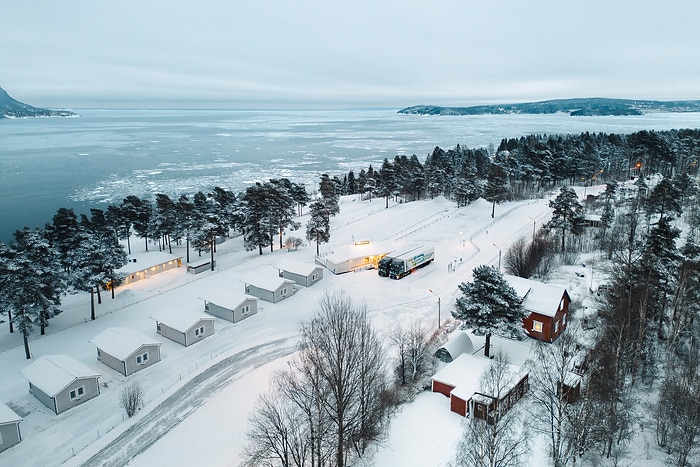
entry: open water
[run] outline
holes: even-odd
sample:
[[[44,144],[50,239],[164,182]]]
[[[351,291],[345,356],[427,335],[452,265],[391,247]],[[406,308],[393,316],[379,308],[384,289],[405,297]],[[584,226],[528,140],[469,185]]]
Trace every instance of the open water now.
[[[0,241],[9,242],[15,229],[45,225],[59,207],[73,207],[78,213],[121,201],[126,195],[151,196],[159,191],[174,196],[210,190],[217,185],[239,193],[253,182],[282,177],[307,185],[308,190],[316,189],[321,173],[341,176],[351,170],[357,172],[371,164],[378,169],[384,158],[416,154],[422,162],[436,145],[446,149],[459,144],[466,147],[497,146],[501,139],[531,134],[564,134],[585,132],[627,133],[644,129],[700,128],[700,113],[654,114],[625,117],[572,117],[565,115],[433,116],[398,115],[395,109],[318,111],[158,110],[77,109],[80,117],[71,118],[0,119]]]

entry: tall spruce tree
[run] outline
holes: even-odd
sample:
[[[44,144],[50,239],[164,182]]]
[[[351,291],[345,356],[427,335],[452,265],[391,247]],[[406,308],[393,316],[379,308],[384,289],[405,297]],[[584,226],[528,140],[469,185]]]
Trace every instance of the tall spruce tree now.
[[[495,205],[509,200],[512,195],[512,191],[509,182],[506,170],[499,164],[495,162],[491,164],[485,188],[483,194],[484,199],[492,203],[492,208],[491,217],[494,218],[495,214]]]
[[[38,324],[43,335],[50,319],[60,313],[61,296],[66,288],[66,283],[58,264],[56,253],[41,231],[26,228],[15,232],[15,239],[9,248],[3,249],[2,272],[0,276],[0,301],[6,309],[12,311],[11,319],[18,330],[22,333],[26,358],[30,360],[29,337]]]
[[[525,338],[523,319],[528,315],[521,304],[521,299],[499,271],[490,266],[482,265],[473,269],[473,282],[463,282],[458,287],[463,295],[456,300],[456,310],[452,313],[455,318],[462,321],[462,328],[469,328],[477,335],[486,335],[485,355],[489,356],[490,337],[492,332],[505,335],[514,338]]]
[[[561,233],[561,251],[565,251],[565,239],[567,231],[578,236],[583,230],[583,222],[582,205],[579,203],[577,193],[570,187],[561,187],[560,192],[555,199],[549,202],[549,206],[553,211],[551,219],[543,227],[547,229],[559,230]]]

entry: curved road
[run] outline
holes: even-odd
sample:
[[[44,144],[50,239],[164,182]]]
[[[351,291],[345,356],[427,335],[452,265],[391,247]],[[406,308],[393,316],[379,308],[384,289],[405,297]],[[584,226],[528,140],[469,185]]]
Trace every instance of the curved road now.
[[[296,339],[285,338],[258,345],[235,354],[216,363],[195,376],[180,387],[132,426],[127,429],[108,445],[102,448],[89,459],[80,465],[84,466],[120,466],[126,464],[147,449],[201,406],[216,392],[247,373],[265,364],[292,353],[296,350]]]

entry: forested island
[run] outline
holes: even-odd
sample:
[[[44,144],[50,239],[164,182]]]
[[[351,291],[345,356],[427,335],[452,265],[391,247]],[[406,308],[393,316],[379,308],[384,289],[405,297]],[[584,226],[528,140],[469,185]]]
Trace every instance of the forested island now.
[[[17,118],[40,117],[59,117],[78,116],[73,112],[66,110],[46,109],[34,107],[16,100],[9,95],[4,89],[0,88],[0,118]]]
[[[464,107],[446,107],[431,105],[420,105],[408,107],[397,111],[400,114],[435,115],[474,115],[497,114],[538,114],[567,113],[571,116],[608,116],[641,115],[645,113],[662,112],[700,112],[700,100],[666,101],[617,99],[605,98],[574,98],[572,99],[560,99],[526,103],[484,105]]]

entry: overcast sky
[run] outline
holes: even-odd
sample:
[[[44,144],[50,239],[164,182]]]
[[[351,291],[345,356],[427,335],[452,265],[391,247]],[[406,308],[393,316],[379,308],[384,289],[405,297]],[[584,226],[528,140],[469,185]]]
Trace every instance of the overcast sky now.
[[[343,106],[401,107],[418,104],[465,105],[515,102],[574,97],[603,97],[667,99],[700,99],[700,1],[590,0],[586,2],[499,0],[380,1],[232,0],[185,1],[177,0],[99,1],[7,0],[0,11],[0,86],[17,99],[38,106],[64,107],[121,106],[163,107],[169,106],[241,108]]]

